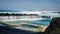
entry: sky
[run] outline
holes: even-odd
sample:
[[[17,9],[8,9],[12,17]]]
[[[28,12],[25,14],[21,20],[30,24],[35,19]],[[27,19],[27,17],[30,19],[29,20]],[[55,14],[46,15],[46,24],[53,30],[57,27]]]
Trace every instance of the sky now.
[[[18,10],[16,11],[21,10],[36,10],[49,11],[60,11],[60,0],[0,0],[0,10]]]

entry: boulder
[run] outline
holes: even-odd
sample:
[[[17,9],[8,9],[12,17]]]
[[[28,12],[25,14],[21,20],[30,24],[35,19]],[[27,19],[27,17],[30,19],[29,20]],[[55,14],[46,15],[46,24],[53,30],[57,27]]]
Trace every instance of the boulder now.
[[[56,18],[53,18],[50,23],[50,24],[46,29],[44,33],[47,34],[60,34],[60,17]]]

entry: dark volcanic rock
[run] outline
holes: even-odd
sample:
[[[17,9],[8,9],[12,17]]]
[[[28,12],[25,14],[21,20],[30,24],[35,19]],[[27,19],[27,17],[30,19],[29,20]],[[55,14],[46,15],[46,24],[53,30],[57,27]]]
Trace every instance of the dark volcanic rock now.
[[[53,18],[50,23],[50,24],[46,29],[44,33],[47,34],[60,34],[60,18]]]

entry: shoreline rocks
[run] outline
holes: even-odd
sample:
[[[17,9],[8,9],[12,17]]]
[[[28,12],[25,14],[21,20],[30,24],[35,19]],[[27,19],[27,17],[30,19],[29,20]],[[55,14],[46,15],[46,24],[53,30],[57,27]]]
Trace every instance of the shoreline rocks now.
[[[47,34],[60,34],[60,17],[58,18],[53,18],[50,23],[50,24],[46,29],[44,33]]]

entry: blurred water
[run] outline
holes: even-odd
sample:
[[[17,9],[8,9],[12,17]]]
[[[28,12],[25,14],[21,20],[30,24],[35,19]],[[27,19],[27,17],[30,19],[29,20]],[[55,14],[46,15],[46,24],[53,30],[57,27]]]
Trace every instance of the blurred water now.
[[[51,20],[47,19],[42,19],[44,20],[40,20],[32,21],[13,21],[12,24],[14,23],[15,24],[23,23],[24,22],[28,22],[25,24],[32,24],[43,25],[47,25],[48,26]]]
[[[39,20],[30,22],[29,24],[33,24],[42,25],[47,25],[48,26],[51,20],[46,19],[44,20]]]

